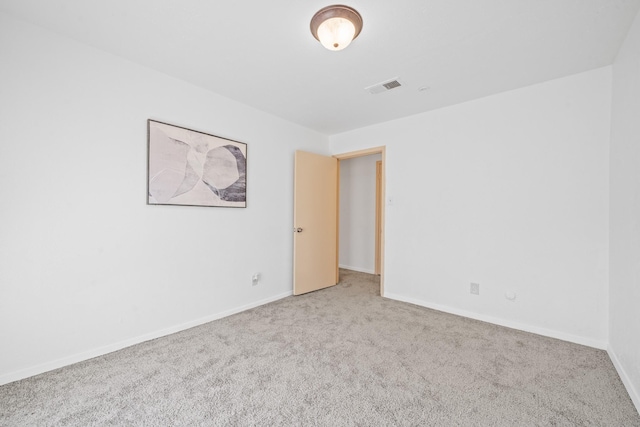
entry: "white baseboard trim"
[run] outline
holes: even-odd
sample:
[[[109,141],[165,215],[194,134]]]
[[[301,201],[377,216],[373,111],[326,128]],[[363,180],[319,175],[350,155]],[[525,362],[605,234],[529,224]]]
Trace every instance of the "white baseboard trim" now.
[[[290,291],[235,308],[156,331],[108,345],[51,361],[5,374],[0,375],[0,385],[6,384],[76,363],[100,356],[131,346],[147,341],[169,335],[178,332],[235,314],[291,296],[294,292]]]
[[[374,270],[364,269],[362,268],[345,265],[339,264],[339,268],[345,269],[353,271],[371,274],[375,274],[375,272]]]
[[[607,349],[607,352],[623,383],[631,399],[635,406],[637,411],[640,413],[640,393],[634,386],[625,370],[619,360],[614,349],[609,345]]]
[[[476,313],[447,306],[428,302],[391,293],[385,292],[384,297],[391,299],[409,303],[436,310],[456,315],[486,322],[514,329],[571,342],[603,350],[607,350],[608,342],[557,331],[520,323],[508,320]]]

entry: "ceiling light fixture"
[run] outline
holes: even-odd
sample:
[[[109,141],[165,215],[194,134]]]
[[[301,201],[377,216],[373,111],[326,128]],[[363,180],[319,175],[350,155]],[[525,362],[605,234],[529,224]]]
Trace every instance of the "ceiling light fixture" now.
[[[313,17],[310,24],[310,28],[313,35],[325,48],[335,51],[341,50],[347,47],[359,34],[363,25],[362,16],[354,9],[344,5],[332,5],[319,10]]]

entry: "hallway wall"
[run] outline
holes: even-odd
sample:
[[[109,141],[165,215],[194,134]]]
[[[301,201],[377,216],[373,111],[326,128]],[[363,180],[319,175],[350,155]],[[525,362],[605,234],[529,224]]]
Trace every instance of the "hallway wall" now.
[[[340,161],[340,192],[339,261],[340,267],[372,274],[375,272],[375,217],[376,161],[381,159],[381,154],[376,154]]]

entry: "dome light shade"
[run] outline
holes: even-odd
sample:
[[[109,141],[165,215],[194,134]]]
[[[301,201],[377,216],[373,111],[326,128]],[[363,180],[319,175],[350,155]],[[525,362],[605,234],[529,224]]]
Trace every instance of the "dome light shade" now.
[[[362,19],[359,13],[352,8],[342,5],[332,5],[322,9],[315,14],[311,21],[310,28],[314,37],[319,40],[324,47],[330,50],[337,51],[346,48],[359,34],[362,28]]]
[[[348,46],[354,38],[355,32],[355,27],[351,21],[343,18],[330,18],[320,24],[317,31],[317,35],[319,40],[324,47],[330,50],[341,50]]]

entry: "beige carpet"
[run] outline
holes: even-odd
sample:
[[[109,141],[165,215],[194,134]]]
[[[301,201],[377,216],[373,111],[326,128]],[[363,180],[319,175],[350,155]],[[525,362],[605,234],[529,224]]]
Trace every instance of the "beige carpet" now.
[[[605,352],[463,318],[379,297],[377,279],[370,275],[343,271],[341,285],[303,296],[291,297],[180,333],[134,346],[105,356],[0,387],[0,426],[174,425],[365,426],[640,426],[640,418]]]

